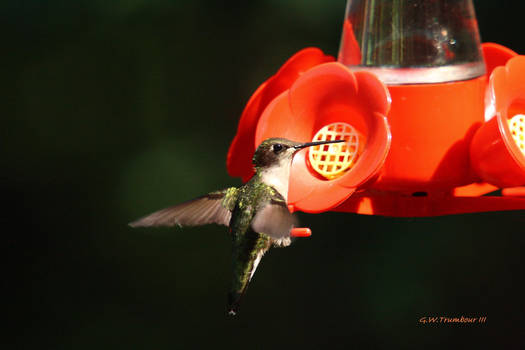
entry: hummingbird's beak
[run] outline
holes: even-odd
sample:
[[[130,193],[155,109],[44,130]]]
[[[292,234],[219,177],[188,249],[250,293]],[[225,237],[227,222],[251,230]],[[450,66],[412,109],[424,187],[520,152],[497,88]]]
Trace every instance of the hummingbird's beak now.
[[[300,144],[293,147],[298,150],[304,148],[319,145],[337,143],[346,142],[346,140],[332,140],[328,141],[323,141],[311,142]]]

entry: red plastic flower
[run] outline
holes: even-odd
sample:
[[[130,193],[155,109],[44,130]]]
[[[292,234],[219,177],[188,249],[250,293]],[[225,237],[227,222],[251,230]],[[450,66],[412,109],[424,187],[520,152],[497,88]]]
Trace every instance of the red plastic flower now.
[[[472,165],[478,175],[486,181],[501,188],[525,185],[525,144],[524,140],[525,98],[525,56],[514,56],[506,61],[506,65],[497,67],[492,71],[488,88],[490,100],[494,113],[491,119],[479,128],[473,140],[471,146],[471,159]]]
[[[322,51],[316,48],[307,48],[298,52],[294,55],[281,67],[277,73],[266,81],[257,89],[248,102],[241,116],[237,133],[230,147],[227,157],[227,169],[230,175],[236,177],[240,177],[245,181],[249,180],[254,172],[252,164],[252,157],[257,145],[255,141],[255,132],[257,124],[262,113],[270,102],[287,89],[304,73],[317,65],[328,62],[334,61],[334,57],[325,55]]]
[[[362,153],[354,166],[340,177],[332,180],[322,179],[309,165],[305,158],[306,151],[301,151],[295,156],[291,174],[288,201],[294,208],[309,212],[319,212],[331,209],[349,197],[355,190],[375,177],[383,164],[389,149],[391,136],[386,118],[390,105],[390,98],[387,88],[375,75],[367,72],[353,72],[341,64],[333,62],[316,66],[305,73],[286,90],[273,100],[266,108],[258,121],[255,136],[255,145],[270,137],[282,137],[301,142],[311,141],[316,133],[325,126],[334,123],[345,123],[354,127],[366,140]]]

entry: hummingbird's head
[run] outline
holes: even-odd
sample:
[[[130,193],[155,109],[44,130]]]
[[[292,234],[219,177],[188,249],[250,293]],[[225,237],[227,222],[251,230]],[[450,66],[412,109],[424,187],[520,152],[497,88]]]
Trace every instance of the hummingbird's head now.
[[[270,138],[263,141],[256,150],[253,159],[253,163],[257,170],[271,168],[271,167],[289,165],[295,153],[303,148],[323,144],[345,142],[345,140],[322,141],[305,143],[297,142],[282,138]]]

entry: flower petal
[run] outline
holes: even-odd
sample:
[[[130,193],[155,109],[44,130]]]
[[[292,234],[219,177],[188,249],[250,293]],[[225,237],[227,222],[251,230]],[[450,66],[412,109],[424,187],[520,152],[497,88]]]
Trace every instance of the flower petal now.
[[[517,53],[510,49],[506,47],[499,44],[493,43],[483,43],[482,48],[484,59],[486,67],[486,74],[489,78],[494,68],[505,65],[509,59],[517,55]]]
[[[270,103],[261,116],[258,124],[256,130],[254,147],[255,147],[268,138],[279,137],[300,142],[310,141],[312,126],[308,123],[306,123],[298,118],[291,112],[288,96],[288,91],[285,91]]]

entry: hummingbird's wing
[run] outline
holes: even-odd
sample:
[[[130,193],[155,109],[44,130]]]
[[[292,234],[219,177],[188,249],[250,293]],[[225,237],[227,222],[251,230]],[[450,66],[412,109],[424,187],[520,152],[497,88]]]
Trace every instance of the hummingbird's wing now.
[[[271,237],[275,245],[282,246],[287,246],[291,243],[290,232],[292,228],[298,226],[298,220],[289,210],[285,200],[277,192],[269,202],[259,209],[255,215],[251,225],[253,230],[259,233],[263,233]]]
[[[213,223],[228,226],[231,218],[231,213],[235,205],[238,193],[238,189],[234,187],[220,191],[212,192],[205,195],[177,205],[163,209],[130,223],[130,227],[167,226],[172,226],[176,225],[183,226],[195,226],[209,224]]]

